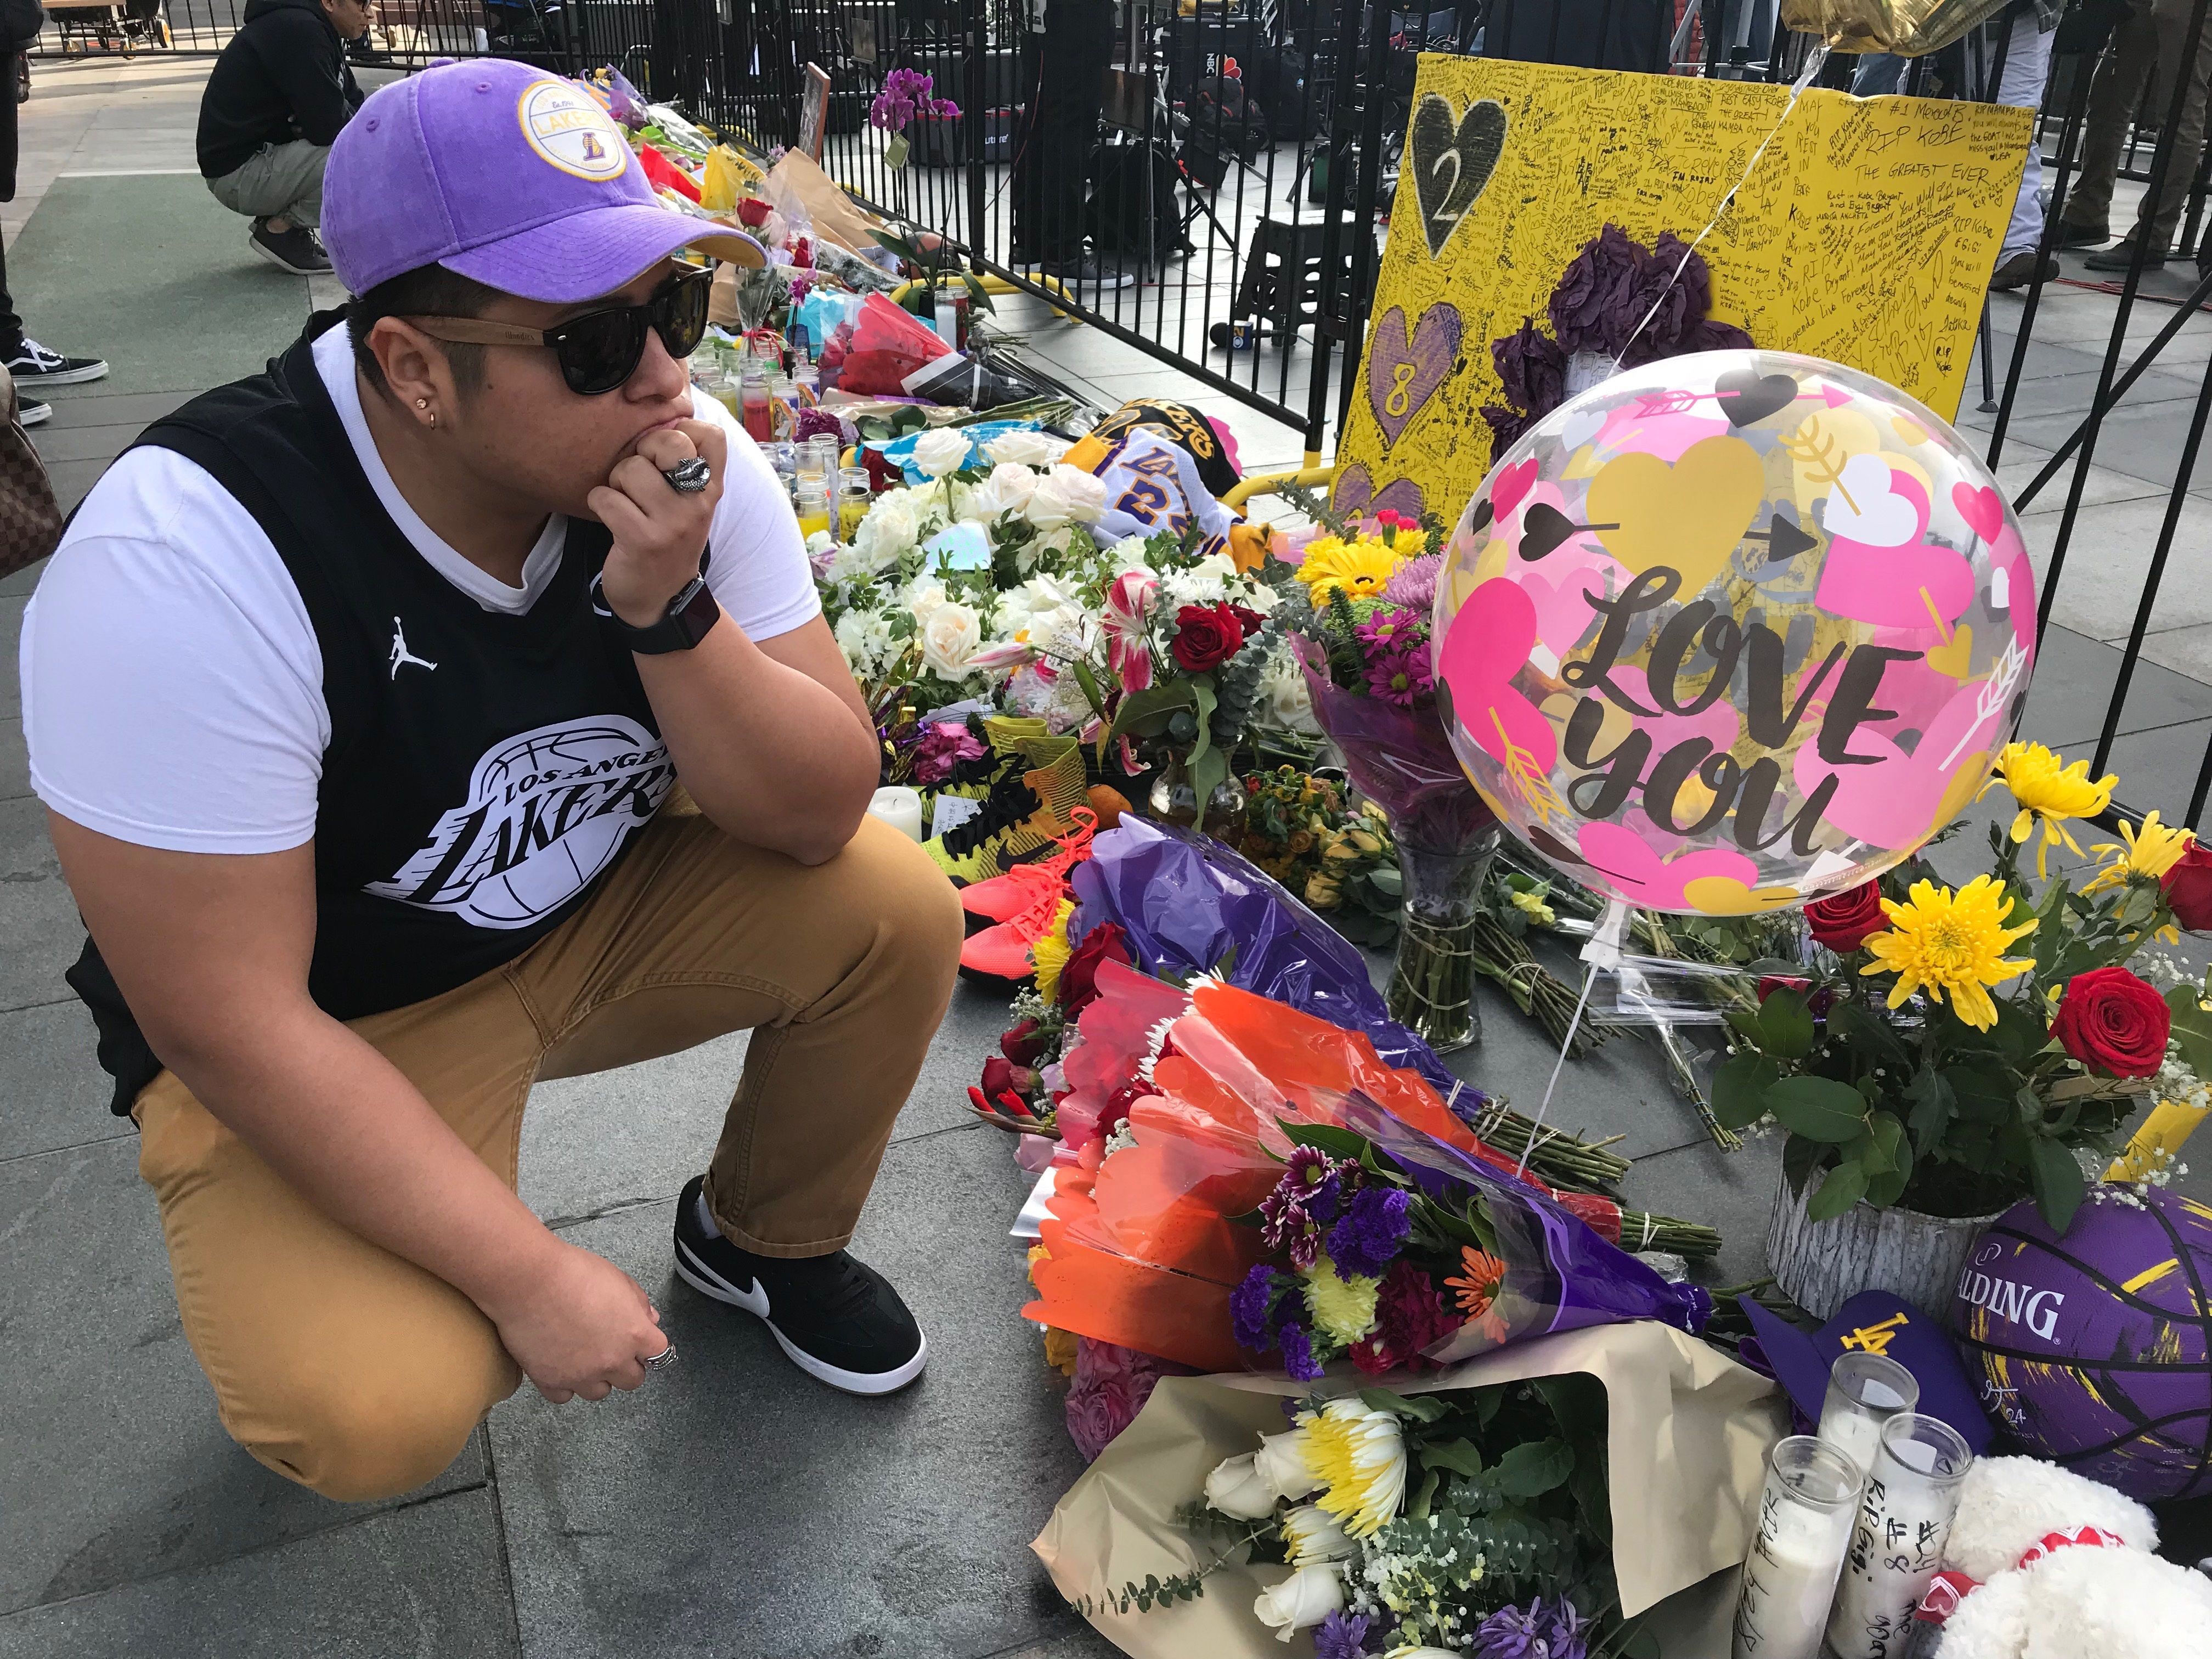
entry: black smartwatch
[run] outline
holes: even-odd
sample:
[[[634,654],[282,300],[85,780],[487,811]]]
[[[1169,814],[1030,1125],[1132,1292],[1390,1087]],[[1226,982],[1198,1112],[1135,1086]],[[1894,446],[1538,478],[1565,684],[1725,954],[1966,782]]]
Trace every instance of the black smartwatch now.
[[[720,610],[705,579],[705,561],[702,557],[701,572],[671,600],[663,617],[649,628],[634,628],[613,612],[605,600],[600,575],[594,574],[589,588],[591,608],[620,645],[637,654],[661,654],[693,648],[704,638],[720,617]]]

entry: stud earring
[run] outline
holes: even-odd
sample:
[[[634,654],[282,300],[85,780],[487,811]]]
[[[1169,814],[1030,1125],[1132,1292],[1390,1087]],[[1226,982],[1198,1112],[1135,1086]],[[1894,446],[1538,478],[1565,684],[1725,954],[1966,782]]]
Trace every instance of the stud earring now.
[[[416,407],[419,410],[426,410],[428,406],[428,399],[425,397],[419,397],[415,400]]]

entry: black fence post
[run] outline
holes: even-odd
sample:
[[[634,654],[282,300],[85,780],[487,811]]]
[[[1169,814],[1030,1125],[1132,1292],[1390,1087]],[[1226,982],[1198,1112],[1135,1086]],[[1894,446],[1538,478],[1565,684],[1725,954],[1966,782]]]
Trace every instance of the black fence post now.
[[[980,270],[981,258],[988,243],[987,175],[989,119],[988,82],[989,40],[988,0],[963,0],[962,27],[966,54],[963,105],[968,139],[965,153],[966,213],[965,243],[969,250],[970,270]]]
[[[1370,0],[1367,64],[1363,93],[1359,181],[1353,220],[1354,239],[1346,318],[1346,367],[1339,392],[1338,428],[1340,438],[1358,386],[1357,367],[1364,349],[1365,325],[1372,302],[1375,257],[1374,228],[1383,167],[1383,131],[1389,81],[1390,15],[1387,0]]]
[[[1349,171],[1352,151],[1355,114],[1361,109],[1353,94],[1357,79],[1356,47],[1362,13],[1362,0],[1339,0],[1332,72],[1330,113],[1323,157],[1326,166],[1322,250],[1315,347],[1310,381],[1304,445],[1306,463],[1319,465],[1325,431],[1333,342],[1343,331],[1347,379],[1358,360],[1359,343],[1341,321],[1352,313],[1343,235],[1352,189]]]

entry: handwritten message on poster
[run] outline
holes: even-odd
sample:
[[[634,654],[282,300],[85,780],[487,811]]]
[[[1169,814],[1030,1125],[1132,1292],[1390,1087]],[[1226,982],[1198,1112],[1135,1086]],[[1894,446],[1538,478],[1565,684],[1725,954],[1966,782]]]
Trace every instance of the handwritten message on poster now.
[[[1985,291],[2012,209],[2032,128],[2029,111],[1988,105],[1808,91],[1783,121],[1790,88],[1770,84],[1597,71],[1500,60],[1424,54],[1359,388],[1340,444],[1336,506],[1350,513],[1379,506],[1454,520],[1489,468],[1492,440],[1480,409],[1504,401],[1489,344],[1533,317],[1540,326],[1564,267],[1608,222],[1647,246],[1665,230],[1690,240],[1710,221],[1770,132],[1772,140],[1698,251],[1712,269],[1711,316],[1745,328],[1757,345],[1838,362],[1901,388],[1948,420],[1957,413]]]

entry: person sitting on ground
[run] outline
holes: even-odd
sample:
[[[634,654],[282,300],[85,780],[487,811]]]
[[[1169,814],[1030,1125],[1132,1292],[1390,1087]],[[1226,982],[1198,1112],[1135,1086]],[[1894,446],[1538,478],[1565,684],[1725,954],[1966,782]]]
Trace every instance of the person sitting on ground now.
[[[373,18],[373,0],[249,0],[243,25],[223,48],[210,76],[201,104],[197,135],[198,161],[211,192],[225,207],[252,218],[249,245],[258,255],[290,273],[306,276],[329,271],[331,264],[316,236],[323,205],[325,169],[334,142],[364,100],[345,54],[346,44],[367,33]]]
[[[162,1217],[183,1323],[230,1433],[264,1464],[332,1498],[363,1500],[420,1486],[451,1462],[483,1414],[526,1376],[554,1402],[635,1388],[676,1354],[647,1293],[624,1271],[544,1226],[515,1194],[520,1116],[534,1081],[611,1068],[753,1030],[718,1146],[674,1206],[675,1272],[703,1296],[762,1318],[793,1364],[832,1388],[880,1395],[920,1375],[927,1346],[897,1291],[844,1250],[952,988],[963,926],[954,890],[919,846],[866,811],[878,781],[878,737],[817,601],[794,515],[767,460],[687,372],[705,327],[711,275],[672,259],[686,246],[756,268],[763,252],[741,234],[661,209],[614,123],[580,88],[521,64],[489,60],[434,68],[375,93],[332,149],[323,228],[351,302],[321,314],[264,373],[206,393],[151,427],[90,491],[25,617],[21,658],[32,779],[91,939],[69,980],[91,1006]]]

